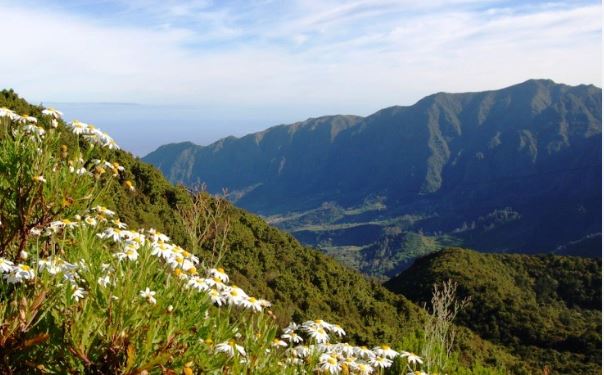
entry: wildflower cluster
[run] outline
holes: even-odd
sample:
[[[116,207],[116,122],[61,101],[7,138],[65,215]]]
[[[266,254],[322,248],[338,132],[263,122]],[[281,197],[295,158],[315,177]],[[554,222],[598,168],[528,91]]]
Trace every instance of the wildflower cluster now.
[[[326,322],[322,320],[305,321],[301,324],[291,323],[284,329],[280,339],[275,339],[273,345],[277,347],[285,347],[286,364],[297,366],[303,366],[312,358],[318,357],[318,361],[316,371],[329,374],[372,374],[391,367],[394,359],[398,357],[406,358],[410,372],[415,373],[417,367],[423,363],[420,357],[412,353],[404,351],[400,352],[395,351],[388,345],[377,346],[371,349],[365,346],[353,346],[344,342],[329,343],[331,335],[339,339],[345,336],[345,332],[339,325]],[[304,344],[303,336],[307,337],[308,344]]]
[[[254,312],[259,312],[271,305],[268,301],[250,296],[240,288],[235,285],[228,285],[229,277],[222,268],[215,268],[201,269],[199,258],[181,247],[170,242],[169,237],[153,229],[138,232],[126,230],[126,226],[123,222],[119,225],[107,228],[97,235],[101,238],[112,241],[118,245],[118,250],[112,255],[120,261],[137,261],[140,251],[147,251],[170,269],[172,273],[182,281],[185,288],[206,293],[217,307],[225,305],[241,307]],[[145,296],[149,296],[149,292],[145,292]]]
[[[100,145],[109,149],[120,149],[116,143],[109,135],[93,126],[92,124],[88,124],[75,120],[70,123],[71,129],[73,133],[82,137],[87,140],[91,143]]]
[[[373,374],[389,368],[396,357],[406,358],[411,372],[423,361],[411,353],[394,351],[385,345],[371,349],[336,342],[347,334],[339,325],[317,320],[287,326],[279,338],[271,313],[263,314],[272,304],[267,300],[252,296],[232,283],[225,270],[173,243],[168,236],[153,229],[130,229],[119,217],[119,213],[101,205],[107,184],[99,183],[103,177],[120,178],[125,169],[118,163],[101,159],[91,151],[85,154],[78,149],[69,154],[67,147],[58,143],[62,113],[51,109],[43,110],[43,121],[2,108],[0,119],[8,119],[5,129],[11,129],[12,139],[0,139],[0,160],[22,159],[12,177],[1,176],[14,191],[25,182],[20,176],[29,176],[26,182],[34,187],[21,196],[13,194],[10,199],[20,202],[30,202],[26,212],[38,213],[29,217],[20,214],[18,206],[13,206],[15,213],[2,213],[3,217],[14,218],[10,227],[13,234],[0,238],[13,252],[0,253],[0,332],[4,337],[0,342],[0,352],[9,346],[18,347],[37,341],[27,337],[38,332],[51,332],[43,334],[49,344],[24,356],[14,359],[14,363],[38,363],[44,357],[48,367],[58,373],[77,368],[83,372],[142,373],[156,368],[180,367],[185,374],[197,365],[200,372],[321,373]],[[113,139],[89,124],[73,121],[68,128],[75,136],[110,150],[118,148]],[[128,180],[121,184],[128,190],[135,190],[132,182]],[[22,135],[28,143],[19,143]],[[33,151],[23,145],[40,148]]]

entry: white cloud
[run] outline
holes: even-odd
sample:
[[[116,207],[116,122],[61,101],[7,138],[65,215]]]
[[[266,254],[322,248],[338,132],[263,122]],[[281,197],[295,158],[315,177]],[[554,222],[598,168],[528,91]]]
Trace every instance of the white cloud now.
[[[131,17],[142,9],[152,9],[156,25],[113,23],[64,11],[0,4],[0,34],[5,35],[0,63],[0,82],[35,100],[58,101],[117,101],[157,103],[201,103],[221,108],[256,107],[268,111],[294,107],[310,115],[339,112],[365,114],[388,105],[410,104],[424,95],[437,91],[461,91],[496,88],[533,78],[549,78],[571,84],[601,82],[601,25],[599,5],[568,7],[557,4],[523,9],[497,8],[494,1],[490,10],[468,1],[451,6],[451,2],[400,2],[390,1],[342,3],[319,1],[300,1],[294,9],[278,10],[273,18],[261,9],[209,8],[207,2],[160,3],[141,0],[130,4]]]

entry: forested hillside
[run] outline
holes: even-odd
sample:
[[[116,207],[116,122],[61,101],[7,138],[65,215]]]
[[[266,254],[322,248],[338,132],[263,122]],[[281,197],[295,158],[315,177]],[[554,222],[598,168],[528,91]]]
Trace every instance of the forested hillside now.
[[[559,256],[534,256],[503,254],[485,254],[463,249],[448,249],[419,259],[414,265],[384,285],[391,290],[406,296],[417,303],[430,302],[433,283],[451,279],[459,283],[460,293],[472,299],[470,307],[460,313],[458,322],[470,328],[488,340],[508,346],[519,356],[539,367],[547,366],[555,373],[601,373],[601,292],[602,274],[601,259]]]

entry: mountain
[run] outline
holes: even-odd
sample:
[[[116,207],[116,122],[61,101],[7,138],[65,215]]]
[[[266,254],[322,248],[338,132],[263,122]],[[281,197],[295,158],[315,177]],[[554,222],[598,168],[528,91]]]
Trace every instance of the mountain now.
[[[208,146],[181,143],[162,146],[143,159],[159,168],[170,181],[187,185],[205,183],[211,193],[228,188],[230,199],[240,207],[265,216],[270,223],[290,232],[305,244],[319,247],[339,260],[368,274],[384,277],[395,276],[416,257],[449,246],[463,246],[489,252],[553,253],[598,256],[601,252],[601,89],[591,85],[569,86],[546,80],[530,80],[501,90],[456,94],[440,93],[429,96],[410,106],[388,107],[369,116],[327,116],[275,127],[240,138],[228,137]]]
[[[563,256],[534,256],[503,254],[485,254],[463,249],[448,249],[419,259],[411,267],[385,284],[391,290],[404,295],[419,303],[431,301],[432,284],[451,279],[458,283],[461,295],[471,297],[471,305],[460,313],[457,321],[478,333],[485,339],[511,347],[513,351],[540,369],[547,365],[554,373],[601,373],[601,294],[602,272],[601,259],[593,259]]]

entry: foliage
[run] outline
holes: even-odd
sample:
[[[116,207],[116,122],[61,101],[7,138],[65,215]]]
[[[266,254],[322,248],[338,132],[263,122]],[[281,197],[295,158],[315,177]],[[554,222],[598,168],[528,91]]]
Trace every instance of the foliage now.
[[[306,321],[303,325],[289,324],[280,339],[269,301],[251,296],[232,283],[222,268],[210,268],[206,261],[171,242],[169,237],[153,229],[133,231],[109,209],[101,205],[109,200],[108,186],[119,185],[132,194],[137,190],[131,180],[123,180],[124,167],[116,162],[97,158],[104,150],[117,147],[111,138],[91,125],[74,121],[67,126],[60,121],[60,111],[42,110],[47,122],[3,108],[0,112],[0,129],[3,135],[0,145],[1,184],[6,195],[2,209],[2,237],[5,241],[0,260],[0,372],[8,374],[30,372],[110,374],[171,373],[255,373],[278,374],[320,372],[334,374],[342,372],[366,374],[386,372],[396,357],[406,359],[408,370],[420,369],[421,359],[406,352],[397,352],[385,344],[369,349],[330,341],[346,334],[342,327],[322,320]],[[223,249],[229,222],[225,202],[196,193],[191,204],[177,211],[191,242],[198,248]],[[59,144],[60,134],[68,131],[75,135],[77,148]]]
[[[468,327],[486,339],[506,346],[533,367],[542,369],[546,367],[553,373],[600,373],[601,346],[601,261],[595,259],[559,256],[534,256],[503,254],[484,254],[462,249],[450,249],[421,258],[410,268],[385,284],[389,289],[401,293],[417,302],[430,299],[432,283],[451,279],[458,283],[460,296],[471,296],[472,304],[459,314],[457,322]]]
[[[453,323],[458,313],[464,309],[469,302],[468,298],[461,300],[457,299],[456,293],[457,289],[457,284],[451,280],[447,280],[441,284],[434,284],[433,288],[430,311],[429,317],[424,325],[424,336],[425,340],[422,349],[422,355],[426,360],[426,367],[430,373],[436,370],[444,370],[446,362],[450,359],[454,345],[456,336],[456,328]]]
[[[66,222],[54,223],[60,230],[44,238],[27,236],[25,248],[29,264],[35,265],[35,277],[18,287],[12,284],[1,290],[2,327],[5,331],[2,353],[6,371],[61,369],[66,371],[127,372],[148,368],[202,372],[215,370],[236,372],[240,363],[217,353],[211,348],[220,340],[236,339],[237,345],[244,344],[248,358],[262,358],[262,363],[248,363],[244,366],[263,366],[265,372],[283,373],[278,360],[265,353],[279,327],[284,327],[290,320],[301,321],[319,317],[338,322],[349,332],[352,342],[373,345],[389,341],[404,349],[407,343],[415,345],[412,349],[419,353],[422,322],[426,315],[405,298],[389,292],[377,282],[372,282],[311,249],[303,247],[289,235],[269,226],[262,219],[227,204],[221,207],[209,194],[198,195],[208,213],[216,219],[213,226],[219,229],[221,219],[229,222],[230,229],[222,254],[222,266],[230,271],[231,280],[251,294],[266,297],[275,303],[273,312],[255,315],[246,310],[224,312],[208,303],[208,299],[185,288],[172,267],[151,254],[156,243],[138,248],[137,262],[121,260],[113,256],[123,252],[120,244],[96,236],[105,224],[96,207],[100,204],[106,220],[112,210],[118,223],[127,223],[132,234],[142,230],[148,236],[156,236],[147,230],[152,227],[168,234],[174,242],[190,248],[201,261],[199,272],[204,274],[216,249],[213,243],[217,230],[197,242],[181,213],[195,203],[186,189],[169,184],[156,169],[120,150],[95,147],[65,130],[65,124],[60,123],[57,131],[60,141],[37,156],[52,157],[60,168],[45,169],[42,193],[49,197],[60,197],[65,188],[53,174],[75,173],[68,160],[78,160],[77,153],[83,156],[86,173],[68,186],[73,203],[55,215],[78,224],[71,230],[65,230]],[[517,360],[501,349],[481,340],[468,331],[461,340],[456,362],[450,365],[469,373],[482,373],[480,369],[512,366]],[[38,262],[54,255],[71,265],[78,265],[78,287],[40,270]],[[29,105],[10,91],[2,91],[0,105],[19,109],[21,114],[41,115],[42,108]],[[96,160],[120,160],[119,172],[114,177],[112,166],[98,171]],[[102,288],[98,278],[108,276],[106,265],[113,269],[114,283],[109,289]],[[54,128],[42,119],[39,125],[46,130],[44,142],[52,142]],[[9,259],[17,263],[19,247],[11,241]],[[39,163],[21,164],[33,175]],[[152,304],[145,288],[157,292]],[[97,226],[86,223],[87,216],[97,221]],[[13,147],[7,139],[2,139],[2,147]],[[45,231],[48,226],[36,223],[35,228]],[[42,205],[41,211],[48,212],[53,208]],[[321,358],[315,358],[309,368],[318,364]],[[99,361],[113,367],[96,367]],[[98,191],[90,197],[83,192]],[[67,155],[62,157],[64,143]]]

